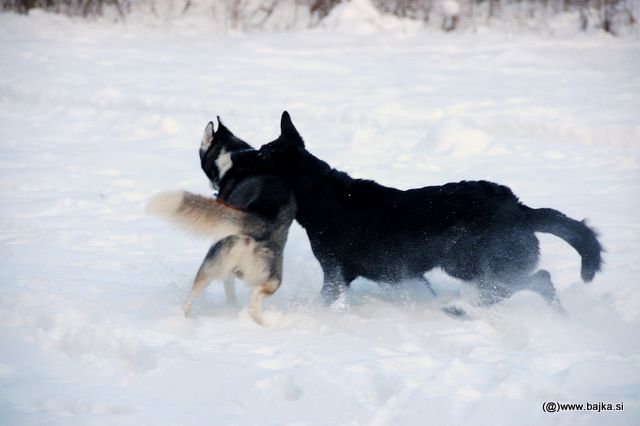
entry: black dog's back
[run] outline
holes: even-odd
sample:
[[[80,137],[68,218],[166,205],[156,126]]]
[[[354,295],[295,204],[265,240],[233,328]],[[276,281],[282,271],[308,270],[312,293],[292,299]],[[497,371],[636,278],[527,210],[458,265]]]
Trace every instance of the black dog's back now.
[[[486,252],[494,241],[481,237],[488,232],[505,237],[516,228],[524,226],[521,205],[513,193],[506,187],[485,181],[452,183],[442,186],[433,186],[403,191],[383,186],[371,181],[355,180],[341,173],[331,173],[326,180],[326,184],[309,195],[304,203],[300,203],[298,219],[309,231],[309,236],[321,263],[330,264],[335,257],[340,259],[339,266],[348,282],[358,276],[378,281],[393,282],[409,279],[420,279],[425,272],[435,267],[441,267],[455,277],[468,280],[481,275],[481,254]],[[534,252],[532,258],[537,257],[537,247],[534,241]]]
[[[449,229],[453,226],[465,226],[470,229],[480,226],[487,226],[494,223],[499,223],[503,217],[511,218],[518,215],[520,203],[510,189],[504,186],[485,181],[464,181],[457,183],[449,183],[442,186],[432,186],[404,191],[397,195],[397,202],[400,208],[406,212],[405,219],[417,221],[410,224],[415,230],[428,221],[429,227],[432,231]]]

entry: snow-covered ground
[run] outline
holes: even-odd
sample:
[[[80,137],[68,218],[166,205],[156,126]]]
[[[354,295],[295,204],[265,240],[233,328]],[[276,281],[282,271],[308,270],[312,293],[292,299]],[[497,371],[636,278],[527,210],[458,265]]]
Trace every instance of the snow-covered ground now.
[[[81,22],[35,13],[29,18],[0,14],[0,423],[4,425],[211,425],[640,424],[640,388],[640,45],[639,41],[596,34],[558,39],[529,35],[432,33],[423,31],[356,34],[344,30],[221,36],[193,31]],[[220,284],[213,284],[195,307],[195,318],[184,318],[179,308],[210,242],[196,240],[143,213],[145,201],[156,191],[177,188],[210,194],[196,151],[204,125],[218,114],[240,136],[258,145],[277,136],[279,114],[288,108],[312,152],[352,175],[403,188],[482,178],[507,184],[531,207],[554,207],[575,218],[587,217],[599,229],[606,252],[606,268],[589,287],[579,281],[579,255],[555,236],[541,235],[542,266],[551,272],[569,316],[558,315],[533,293],[522,293],[490,309],[471,306],[472,290],[438,272],[428,274],[441,298],[433,300],[416,283],[389,290],[367,281],[356,281],[343,309],[326,308],[317,302],[322,275],[302,228],[293,226],[285,257],[285,280],[280,290],[265,303],[267,329],[252,322],[244,308],[249,292],[240,286],[238,307],[226,306]],[[624,403],[624,411],[543,413],[544,401]],[[447,299],[467,310],[469,319],[448,317],[438,309]]]

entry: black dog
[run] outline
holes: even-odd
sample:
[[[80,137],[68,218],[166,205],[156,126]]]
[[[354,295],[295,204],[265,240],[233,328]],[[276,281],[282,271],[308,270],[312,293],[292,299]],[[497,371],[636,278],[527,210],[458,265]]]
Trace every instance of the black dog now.
[[[307,231],[313,252],[320,263],[324,274],[323,294],[329,302],[336,299],[355,278],[361,276],[375,281],[392,283],[410,279],[422,280],[428,285],[424,274],[437,266],[455,278],[473,282],[478,286],[486,303],[494,303],[520,290],[529,289],[539,293],[550,303],[559,304],[549,273],[543,270],[535,272],[539,258],[539,247],[535,232],[551,233],[567,241],[582,257],[581,277],[586,282],[591,281],[601,266],[601,246],[594,231],[583,222],[574,220],[555,210],[546,208],[534,209],[522,204],[508,187],[485,181],[466,181],[403,191],[383,186],[368,180],[354,179],[317,158],[305,149],[303,140],[285,110],[281,120],[281,136],[258,151],[244,151],[232,155],[233,163],[239,169],[278,175],[287,181],[293,190],[297,205],[296,219]]]

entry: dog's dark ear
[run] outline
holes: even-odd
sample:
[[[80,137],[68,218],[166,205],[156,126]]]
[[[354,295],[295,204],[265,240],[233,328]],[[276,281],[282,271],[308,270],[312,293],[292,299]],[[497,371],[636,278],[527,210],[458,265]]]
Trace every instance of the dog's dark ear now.
[[[206,151],[212,143],[214,138],[214,127],[213,122],[209,122],[205,128],[204,133],[202,137],[201,144],[201,150]]]
[[[288,112],[284,111],[281,117],[281,135],[284,136],[286,141],[290,143],[293,143],[302,147],[304,147],[304,142],[302,138],[293,124],[290,116]]]
[[[218,129],[216,131],[214,136],[219,137],[223,135],[228,135],[233,136],[233,133],[224,125],[219,116],[217,116],[218,125]]]

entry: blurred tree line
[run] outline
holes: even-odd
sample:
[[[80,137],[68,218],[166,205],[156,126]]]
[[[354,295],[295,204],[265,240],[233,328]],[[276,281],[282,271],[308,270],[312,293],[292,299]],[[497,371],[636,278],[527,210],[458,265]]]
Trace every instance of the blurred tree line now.
[[[492,20],[511,19],[526,25],[526,21],[542,21],[546,18],[568,12],[578,12],[580,29],[599,28],[614,34],[616,26],[635,26],[637,22],[635,17],[632,0],[451,0],[371,0],[381,11],[399,16],[427,21],[434,20],[441,20],[440,24],[445,31],[455,30],[461,23],[473,26],[482,21],[490,22]],[[452,5],[447,11],[447,5]]]
[[[615,34],[619,28],[636,26],[637,0],[369,0],[380,12],[420,21],[441,27],[444,31],[451,31],[463,27],[467,28],[486,23],[507,21],[526,26],[532,23],[544,25],[547,19],[565,13],[572,13],[577,17],[579,26],[584,30],[596,28]],[[197,10],[200,14],[204,9],[226,28],[245,30],[268,27],[267,22],[277,20],[286,27],[303,26],[313,27],[319,24],[336,6],[351,0],[0,0],[3,10],[26,14],[34,8],[70,15],[87,17],[102,16],[107,11],[122,19],[133,13],[146,11],[158,17],[168,14],[175,17]]]

